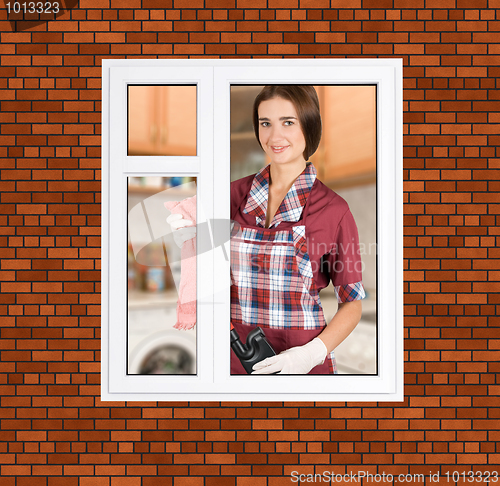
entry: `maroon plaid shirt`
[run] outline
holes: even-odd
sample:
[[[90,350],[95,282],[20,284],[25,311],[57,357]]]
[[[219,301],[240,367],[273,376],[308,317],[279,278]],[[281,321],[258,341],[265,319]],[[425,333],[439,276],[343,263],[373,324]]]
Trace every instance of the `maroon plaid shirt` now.
[[[318,290],[324,289],[332,280],[339,303],[363,299],[365,294],[362,282],[362,264],[360,255],[357,228],[347,203],[339,196],[316,179],[316,170],[312,164],[308,164],[303,172],[296,180],[282,202],[268,228],[276,231],[298,226],[307,217],[305,228],[305,240],[313,278]],[[263,228],[265,224],[269,186],[269,165],[256,174],[236,181],[231,184],[231,218],[246,227]]]

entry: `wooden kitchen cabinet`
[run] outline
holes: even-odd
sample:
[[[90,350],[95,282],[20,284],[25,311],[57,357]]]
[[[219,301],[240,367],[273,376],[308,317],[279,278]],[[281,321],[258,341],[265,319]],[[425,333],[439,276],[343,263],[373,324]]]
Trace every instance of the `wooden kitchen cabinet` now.
[[[320,86],[316,87],[320,101],[323,127],[322,139],[317,152],[311,159],[318,169],[318,175],[323,182],[332,188],[343,187],[375,182],[376,174],[376,86]]]
[[[128,155],[150,155],[181,156],[196,155],[196,121],[197,115],[196,96],[196,86],[137,85],[133,85],[128,88]]]

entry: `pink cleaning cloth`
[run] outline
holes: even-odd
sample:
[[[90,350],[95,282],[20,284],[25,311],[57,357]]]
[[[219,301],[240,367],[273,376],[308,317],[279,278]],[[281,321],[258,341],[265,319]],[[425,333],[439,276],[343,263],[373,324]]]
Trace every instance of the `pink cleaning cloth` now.
[[[180,283],[178,291],[179,295],[177,305],[177,321],[173,328],[184,330],[192,329],[196,323],[196,237],[184,242],[181,249],[181,274]],[[196,225],[196,196],[177,202],[173,201],[164,203],[166,207],[174,214],[180,214],[186,219],[192,221],[192,226]]]

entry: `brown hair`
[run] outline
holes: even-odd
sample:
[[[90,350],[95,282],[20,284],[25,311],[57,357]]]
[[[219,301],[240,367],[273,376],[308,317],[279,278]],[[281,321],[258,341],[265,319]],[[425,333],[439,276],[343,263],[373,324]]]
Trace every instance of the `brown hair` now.
[[[297,112],[300,124],[306,143],[306,147],[303,154],[306,161],[317,150],[321,137],[322,127],[318,97],[316,91],[313,86],[307,85],[270,85],[263,88],[254,101],[253,112],[253,119],[254,129],[257,140],[260,145],[259,134],[259,129],[258,108],[261,102],[275,98],[281,98],[292,102]]]

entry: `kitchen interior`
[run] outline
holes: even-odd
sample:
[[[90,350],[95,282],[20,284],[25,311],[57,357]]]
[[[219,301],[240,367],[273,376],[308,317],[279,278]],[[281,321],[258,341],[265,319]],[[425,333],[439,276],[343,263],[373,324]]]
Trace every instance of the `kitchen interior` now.
[[[323,130],[321,142],[316,152],[310,159],[317,171],[319,179],[347,201],[358,228],[363,271],[363,282],[367,296],[363,301],[363,314],[360,322],[348,338],[335,349],[338,374],[377,374],[377,322],[376,291],[377,287],[376,258],[377,237],[376,232],[376,87],[371,85],[343,85],[325,86],[315,86],[319,99]],[[253,101],[263,86],[243,85],[232,85],[231,90],[231,181],[256,172],[270,162],[256,140],[252,122]],[[333,317],[337,309],[337,301],[331,285],[319,293],[327,322]]]
[[[173,240],[170,228],[165,219],[171,214],[162,204],[169,199],[179,201],[197,194],[194,178],[149,176],[129,179],[128,190],[129,229],[128,276],[128,328],[129,374],[196,374],[196,326],[188,331],[175,329],[178,282],[180,278],[180,250]],[[339,374],[377,374],[376,220],[376,86],[336,86],[316,86],[320,103],[323,127],[322,141],[317,151],[310,159],[317,169],[319,179],[347,201],[358,227],[363,266],[363,281],[367,297],[363,301],[363,313],[361,321],[353,332],[335,351]],[[129,85],[128,114],[128,155],[147,156],[196,155],[196,86]],[[262,86],[231,86],[231,181],[260,170],[268,162],[254,135],[251,116],[253,101]],[[320,294],[327,321],[331,320],[337,309],[336,299],[331,285]]]
[[[147,177],[128,177],[128,252],[127,265],[128,287],[128,321],[127,325],[128,357],[128,374],[196,374],[196,327],[184,330],[177,329],[177,306],[181,269],[181,250],[174,241],[170,226],[165,220],[171,213],[163,203],[170,201],[180,201],[196,195],[196,179],[191,177],[177,177],[145,176]],[[196,86],[154,86],[139,85],[129,86],[128,101],[128,156],[183,156],[196,155]]]

